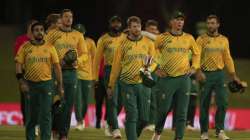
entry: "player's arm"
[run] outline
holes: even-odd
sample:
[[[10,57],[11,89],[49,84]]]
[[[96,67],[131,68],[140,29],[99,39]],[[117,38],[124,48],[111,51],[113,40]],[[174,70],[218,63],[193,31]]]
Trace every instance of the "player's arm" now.
[[[94,61],[94,70],[93,68],[94,72],[94,77],[96,81],[98,81],[99,71],[100,64],[103,57],[104,45],[103,40],[104,39],[100,38],[97,43],[97,48],[95,52]]]
[[[63,85],[62,78],[63,80],[62,75],[61,66],[59,62],[59,58],[56,51],[54,47],[52,47],[51,51],[51,55],[53,66],[55,73],[56,79],[57,81],[58,91],[61,97],[65,96],[64,95]]]
[[[78,59],[76,59],[80,62],[86,62],[88,59],[88,51],[86,41],[85,41],[83,36],[81,35],[80,34],[79,39],[77,46]]]
[[[142,31],[141,33],[142,35],[147,37],[150,38],[150,39],[155,41],[157,37],[158,36],[154,34],[146,31]]]
[[[192,36],[190,38],[191,47],[192,57],[192,64],[191,68],[196,69],[194,70],[199,70],[200,68],[200,62],[201,50],[198,46],[196,42]]]
[[[200,68],[196,70],[196,73],[195,77],[196,75],[196,80],[199,81],[205,81],[206,77],[205,75]],[[196,42],[197,46],[200,51],[200,55],[202,51],[202,46],[204,43],[203,39],[200,37],[199,36],[196,40]]]
[[[23,63],[24,65],[25,60],[24,47],[21,47],[17,53],[16,58],[15,56],[16,68],[16,77],[18,81],[20,90],[25,93],[29,91],[29,88],[26,82],[25,83],[24,75],[22,67]]]
[[[110,74],[110,78],[108,86],[110,89],[114,90],[114,87],[116,82],[121,70],[121,59],[123,56],[122,50],[120,45],[118,48],[117,46],[116,52],[115,50],[114,57],[116,59],[113,59],[111,72]]]
[[[160,50],[162,47],[162,35],[161,35],[157,36],[157,37],[154,43],[156,52],[160,53],[161,51]],[[160,67],[156,67],[155,74],[159,77],[166,77],[167,75],[165,72],[160,69],[158,68]]]
[[[236,81],[239,82],[240,82],[240,81],[236,74],[235,69],[234,63],[230,53],[229,43],[228,39],[226,39],[225,46],[223,53],[223,57],[225,65],[229,73],[231,78]]]
[[[94,41],[92,39],[91,42],[90,41],[91,45],[90,49],[91,47],[90,52],[92,60],[94,59],[96,50],[96,45]]]
[[[91,46],[90,51],[92,63],[93,68],[94,70],[94,59],[96,51],[96,45],[94,41],[92,39],[91,42]]]
[[[155,71],[158,65],[154,59],[156,56],[156,52],[155,47],[153,42],[150,42],[149,45],[149,55],[153,58],[153,62],[149,68],[151,73],[152,72]]]

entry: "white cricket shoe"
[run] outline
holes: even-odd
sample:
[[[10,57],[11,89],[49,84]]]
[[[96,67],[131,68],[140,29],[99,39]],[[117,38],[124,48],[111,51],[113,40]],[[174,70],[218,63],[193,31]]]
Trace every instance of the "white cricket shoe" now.
[[[104,128],[105,126],[104,131],[105,136],[110,137],[112,137],[113,136],[109,126],[107,122],[108,121],[105,121],[105,125]]]
[[[161,135],[154,133],[154,134],[151,140],[160,140],[160,137]]]
[[[200,140],[209,140],[209,137],[207,132],[203,132],[200,137]]]
[[[220,130],[219,134],[218,132],[218,138],[221,140],[230,140],[230,139],[225,133],[223,130]]]
[[[195,128],[193,126],[189,125],[187,125],[186,128],[188,131],[195,131]]]
[[[35,128],[35,136],[39,136],[39,133],[40,129],[39,125],[36,125]]]
[[[82,123],[78,123],[76,127],[74,128],[79,131],[83,131],[85,128],[85,122],[83,121]]]
[[[112,135],[113,139],[121,139],[122,138],[121,133],[119,129],[115,129],[112,133],[113,137]]]
[[[155,130],[155,125],[152,124],[147,126],[146,125],[145,130],[148,130],[154,132]]]

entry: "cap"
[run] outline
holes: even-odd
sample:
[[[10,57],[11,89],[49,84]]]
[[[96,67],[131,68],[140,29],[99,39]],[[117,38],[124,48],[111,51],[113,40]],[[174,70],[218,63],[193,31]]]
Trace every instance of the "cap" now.
[[[178,11],[174,11],[171,17],[171,19],[179,18],[180,17],[185,18],[185,16],[183,12],[176,10]]]

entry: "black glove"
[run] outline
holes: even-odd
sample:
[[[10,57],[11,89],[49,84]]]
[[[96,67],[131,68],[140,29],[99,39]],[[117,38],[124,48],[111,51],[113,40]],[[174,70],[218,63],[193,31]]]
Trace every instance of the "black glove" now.
[[[73,67],[73,65],[77,59],[77,54],[76,50],[71,49],[69,50],[65,53],[65,54],[63,58],[64,66],[67,67]]]
[[[52,107],[52,112],[54,112],[54,114],[58,114],[62,112],[63,112],[63,108],[64,104],[65,104],[64,99],[60,98],[57,94],[54,98],[53,104]]]
[[[231,81],[229,82],[228,83],[228,87],[230,91],[230,92],[235,93],[243,93],[245,90],[246,86],[244,86],[244,84],[236,82],[237,81]]]

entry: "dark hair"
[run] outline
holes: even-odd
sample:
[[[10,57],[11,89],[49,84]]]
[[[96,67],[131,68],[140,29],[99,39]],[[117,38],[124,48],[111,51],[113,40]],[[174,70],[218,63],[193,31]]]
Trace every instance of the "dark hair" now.
[[[26,27],[24,28],[26,31],[30,28],[28,27],[35,23],[38,22],[38,21],[34,19],[31,19],[26,22]]]
[[[72,13],[73,16],[73,11],[70,9],[63,9],[60,14],[61,18],[62,17],[64,13],[68,12]]]
[[[135,16],[130,16],[132,17],[129,17],[127,21],[127,25],[130,26],[132,22],[135,22],[141,24],[141,19],[139,17]]]
[[[56,24],[58,20],[59,18],[60,20],[60,14],[58,14],[52,13],[53,14],[49,14],[47,17],[45,23],[47,28],[48,27],[52,25],[52,24]]]
[[[31,28],[31,32],[33,32],[34,28],[37,26],[43,26],[44,29],[44,24],[41,22],[37,22],[33,24],[32,24]]]
[[[147,20],[147,23],[146,21],[145,26],[146,28],[150,26],[157,26],[158,28],[158,22],[155,20],[149,19],[151,20]]]
[[[220,23],[220,19],[217,15],[213,14],[209,14],[211,15],[207,16],[206,20],[215,19],[216,19],[218,23]]]

